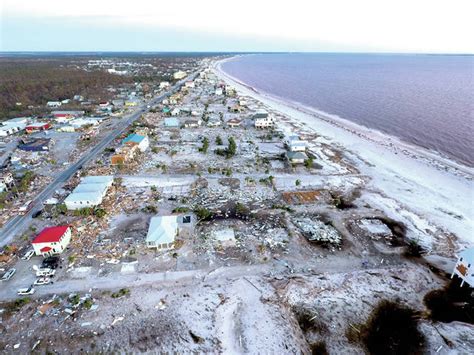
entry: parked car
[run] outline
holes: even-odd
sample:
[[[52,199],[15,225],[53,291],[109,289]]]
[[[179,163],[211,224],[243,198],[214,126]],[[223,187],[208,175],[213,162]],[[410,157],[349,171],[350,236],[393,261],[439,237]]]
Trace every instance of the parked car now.
[[[36,280],[35,279],[34,285],[46,285],[50,283],[51,281],[52,280],[48,277],[41,277]]]
[[[58,268],[58,267],[60,263],[60,258],[57,256],[51,256],[46,258],[42,261],[41,269],[42,268],[47,268],[54,269]]]
[[[3,276],[2,275],[1,281],[6,281],[10,280],[15,273],[16,271],[16,269],[12,268],[8,270],[7,270]]]
[[[46,268],[41,268],[36,271],[36,276],[39,277],[49,277],[54,276],[55,272],[55,270],[54,269]]]
[[[34,250],[30,250],[26,252],[21,258],[23,260],[27,261],[31,259],[31,258],[34,254]]]
[[[17,294],[20,295],[29,295],[34,294],[35,290],[31,285],[30,287],[26,288],[24,288],[18,289]]]

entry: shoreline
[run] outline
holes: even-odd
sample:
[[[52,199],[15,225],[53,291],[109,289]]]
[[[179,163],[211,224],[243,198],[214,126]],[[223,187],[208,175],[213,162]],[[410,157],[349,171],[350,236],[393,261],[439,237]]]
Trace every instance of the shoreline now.
[[[236,55],[231,57],[219,60],[213,63],[213,68],[222,76],[254,93],[260,97],[266,98],[279,104],[287,106],[293,109],[312,116],[316,119],[324,121],[339,128],[347,131],[364,139],[369,140],[381,146],[400,152],[406,151],[413,155],[413,158],[420,159],[426,159],[426,162],[444,170],[447,168],[453,169],[455,174],[461,174],[466,177],[474,180],[474,168],[436,151],[404,141],[400,138],[360,124],[351,121],[340,116],[322,111],[302,103],[279,97],[251,86],[226,72],[222,69],[221,65],[226,62],[240,57],[245,55]],[[251,56],[256,54],[247,54]]]
[[[373,204],[390,216],[403,219],[414,226],[422,234],[433,228],[442,231],[444,236],[455,234],[460,244],[474,245],[474,231],[473,187],[474,169],[460,164],[421,148],[405,143],[394,137],[358,125],[347,120],[322,113],[308,107],[260,92],[223,71],[220,64],[235,57],[231,57],[213,63],[212,68],[218,77],[236,88],[240,95],[251,97],[276,112],[280,113],[290,119],[295,133],[303,133],[309,131],[315,133],[327,143],[342,149],[353,162],[362,175],[368,176],[370,180],[365,187],[368,196],[364,200]]]

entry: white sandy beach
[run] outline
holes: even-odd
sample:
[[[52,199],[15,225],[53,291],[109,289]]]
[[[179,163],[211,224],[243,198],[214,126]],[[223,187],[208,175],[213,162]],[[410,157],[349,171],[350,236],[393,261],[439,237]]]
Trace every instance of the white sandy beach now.
[[[309,149],[317,150],[320,141],[342,149],[359,171],[360,175],[368,178],[361,200],[383,211],[386,215],[407,225],[412,237],[416,238],[425,245],[439,251],[448,249],[455,251],[474,245],[474,188],[473,183],[474,169],[459,164],[427,150],[404,143],[397,139],[337,117],[298,104],[285,101],[254,89],[227,74],[221,69],[222,61],[214,63],[214,70],[218,77],[236,88],[240,95],[252,97],[267,106],[269,110],[280,113],[290,118],[293,126],[299,126],[298,133],[313,132],[320,136]],[[284,124],[279,124],[279,128],[288,129]]]

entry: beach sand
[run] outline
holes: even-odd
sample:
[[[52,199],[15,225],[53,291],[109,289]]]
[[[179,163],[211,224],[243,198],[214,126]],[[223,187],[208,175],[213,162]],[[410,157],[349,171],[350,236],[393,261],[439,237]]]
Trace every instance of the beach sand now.
[[[342,119],[293,102],[288,102],[257,90],[246,85],[223,71],[221,65],[226,59],[213,63],[213,70],[220,79],[235,87],[239,95],[251,97],[265,105],[269,110],[288,117],[287,122],[278,122],[278,128],[301,134],[315,133],[320,137],[309,147],[314,152],[321,148],[321,142],[340,148],[363,177],[367,177],[361,201],[383,211],[386,215],[407,225],[410,236],[431,250],[439,251],[444,248],[455,252],[474,245],[474,192],[473,185],[474,169],[457,163],[425,149],[407,144],[395,138]]]

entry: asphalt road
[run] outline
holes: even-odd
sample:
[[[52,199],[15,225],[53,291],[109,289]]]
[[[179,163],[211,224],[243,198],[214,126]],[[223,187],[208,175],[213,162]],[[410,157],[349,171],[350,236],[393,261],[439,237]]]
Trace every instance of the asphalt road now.
[[[148,106],[153,106],[172,94],[179,90],[186,81],[195,79],[199,70],[186,78],[178,82],[174,85],[166,92],[139,106],[136,111],[122,118],[121,125],[110,132],[103,140],[99,142],[92,148],[85,153],[78,161],[71,165],[65,170],[56,176],[57,177],[32,200],[32,207],[25,215],[18,215],[10,219],[0,230],[0,247],[8,244],[16,236],[23,232],[32,221],[32,215],[43,207],[43,202],[47,199],[79,170],[86,164],[100,153],[120,135],[127,130],[129,126],[143,114],[149,111]]]

